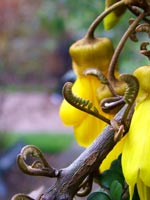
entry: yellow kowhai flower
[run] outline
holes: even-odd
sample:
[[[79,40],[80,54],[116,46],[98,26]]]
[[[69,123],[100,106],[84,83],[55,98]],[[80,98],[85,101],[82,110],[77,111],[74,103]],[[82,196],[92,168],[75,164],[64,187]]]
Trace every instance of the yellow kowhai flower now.
[[[70,105],[66,100],[63,100],[63,101],[60,108],[60,115],[64,124],[67,125],[73,126],[74,128],[75,135],[76,139],[79,144],[80,145],[85,147],[92,143],[92,142],[95,138],[100,132],[107,124],[99,119]],[[88,76],[83,76],[77,79],[74,84],[72,90],[74,94],[82,98],[90,100],[100,113],[102,113],[99,103],[96,96],[96,90],[99,86],[100,84],[99,80],[95,77],[91,75],[86,75]],[[105,117],[111,117],[107,114],[105,114]]]
[[[111,96],[111,94],[107,87],[107,86],[101,84],[97,77],[90,75],[84,75],[85,70],[92,68],[99,70],[106,75],[108,70],[109,63],[114,52],[112,42],[107,38],[88,38],[86,37],[73,44],[70,48],[70,54],[72,58],[73,69],[77,75],[77,79],[74,84],[72,90],[75,95],[84,99],[90,100],[100,113],[102,114],[102,109],[101,111],[100,105],[100,101],[105,97]],[[71,105],[64,99],[60,108],[60,116],[62,120],[65,125],[73,126],[75,134],[76,139],[80,146],[88,147],[91,143],[103,129],[106,125],[106,123],[76,108]],[[111,118],[112,115],[106,114],[103,113],[107,118]]]
[[[150,117],[149,113],[150,109],[150,66],[144,66],[135,70],[134,74],[139,81],[140,86],[138,96],[136,100],[135,112],[134,112],[129,131],[115,146],[111,152],[107,156],[102,163],[100,167],[101,172],[110,168],[111,162],[115,159],[122,153],[122,163],[123,173],[127,183],[129,186],[130,200],[132,199],[134,191],[135,184],[137,185],[138,193],[141,200],[150,200],[150,139],[149,141],[150,135],[150,127],[149,125],[150,121]]]
[[[104,171],[109,169],[111,165],[112,161],[113,161],[118,158],[118,156],[122,153],[126,139],[127,136],[125,135],[114,147],[109,153],[103,161],[101,165],[100,166],[99,170],[101,173],[104,172]]]
[[[139,92],[138,94],[137,101],[130,128],[125,141],[124,148],[122,154],[122,162],[123,172],[126,180],[129,186],[130,198],[131,199],[132,199],[135,183],[137,186],[138,192],[141,200],[149,200],[150,198],[150,124],[150,88],[150,66],[145,66],[138,68],[134,73],[134,75],[138,78],[140,86]]]

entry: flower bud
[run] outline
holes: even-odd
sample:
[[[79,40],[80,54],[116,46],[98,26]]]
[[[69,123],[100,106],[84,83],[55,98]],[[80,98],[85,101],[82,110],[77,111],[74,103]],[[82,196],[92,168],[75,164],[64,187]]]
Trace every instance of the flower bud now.
[[[119,21],[121,17],[124,13],[126,11],[126,7],[127,6],[123,5],[121,6],[120,6],[116,9],[107,15],[104,19],[104,26],[105,30],[109,30],[113,28]],[[120,0],[106,0],[105,3],[105,10],[106,10],[112,5],[118,2]]]
[[[73,68],[76,74],[79,75],[83,75],[84,71],[89,68],[95,68],[100,70],[105,74],[107,73],[109,64],[113,54],[114,50],[113,45],[110,39],[106,38],[88,38],[86,37],[74,43],[70,48],[70,53],[72,60],[73,64]]]

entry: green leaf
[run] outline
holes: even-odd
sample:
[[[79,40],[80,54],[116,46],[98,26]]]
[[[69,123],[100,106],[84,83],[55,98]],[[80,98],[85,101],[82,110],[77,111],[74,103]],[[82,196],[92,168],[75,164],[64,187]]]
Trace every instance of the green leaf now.
[[[110,198],[106,193],[102,192],[95,192],[91,194],[90,194],[87,199],[88,200],[112,200]]]
[[[122,170],[121,161],[121,154],[118,158],[111,163],[110,169],[114,171],[115,172],[122,174]]]
[[[112,200],[121,200],[121,196],[123,192],[123,189],[121,184],[116,180],[114,181],[113,181],[110,187],[110,195]]]
[[[99,181],[100,179],[100,183],[104,186],[108,188],[110,188],[111,185],[113,181],[117,180],[123,187],[124,185],[124,177],[122,171],[121,160],[121,156],[119,156],[118,159],[114,160],[111,165],[109,170],[104,171],[100,176]]]
[[[102,185],[107,188],[111,188],[110,187],[113,181],[117,180],[122,186],[124,183],[124,176],[123,178],[122,174],[114,172],[113,170],[108,170],[106,171],[102,174],[101,174],[99,179],[101,184]]]

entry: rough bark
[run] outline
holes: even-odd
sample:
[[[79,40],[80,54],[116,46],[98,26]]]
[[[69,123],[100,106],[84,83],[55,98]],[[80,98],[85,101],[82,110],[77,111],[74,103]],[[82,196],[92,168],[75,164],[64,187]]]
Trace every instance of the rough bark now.
[[[41,200],[72,200],[74,196],[77,192],[79,188],[79,186],[88,175],[93,173],[97,171],[102,161],[113,148],[116,143],[114,140],[114,136],[115,132],[113,128],[109,124],[104,130],[96,139],[89,148],[86,149],[71,165],[61,170],[59,176],[56,181],[54,185],[51,187],[49,189],[46,193],[41,196]],[[124,106],[121,110],[116,116],[115,118],[119,123],[121,120],[124,112],[126,108],[126,106]],[[129,126],[130,121],[131,117],[129,118],[127,126]],[[88,133],[91,134],[93,133]]]

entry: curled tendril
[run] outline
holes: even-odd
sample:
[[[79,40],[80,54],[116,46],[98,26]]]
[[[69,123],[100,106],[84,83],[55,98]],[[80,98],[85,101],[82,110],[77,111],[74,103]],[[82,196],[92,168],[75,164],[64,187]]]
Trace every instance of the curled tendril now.
[[[150,36],[150,24],[146,23],[145,23],[138,25],[135,30],[137,32],[144,32],[148,33],[149,38]]]
[[[20,169],[25,173],[29,175],[39,176],[56,177],[58,176],[59,172],[55,169],[50,166],[41,152],[38,148],[32,145],[28,145],[24,147],[23,147],[20,154],[18,155],[17,162]],[[29,165],[27,162],[26,163],[28,157],[32,158],[33,159],[33,163]]]
[[[87,69],[84,73],[86,75],[93,75],[97,77],[101,82],[102,84],[106,84],[108,87],[113,96],[114,97],[109,97],[102,100],[101,103],[101,107],[104,112],[108,112],[117,106],[122,105],[125,103],[123,98],[121,97],[123,96],[118,96],[109,80],[107,78],[101,71],[93,68],[89,68],[91,69]]]
[[[124,96],[109,97],[102,100],[101,102],[101,106],[103,111],[108,111],[115,108],[116,107],[122,105],[126,104],[125,103],[131,106],[135,100],[136,97],[138,92],[139,86],[138,80],[133,75],[127,74],[122,74],[122,76],[121,74],[119,78],[122,82],[123,80],[127,85]]]
[[[119,78],[120,80],[125,82],[127,85],[127,86],[124,96],[124,100],[127,104],[131,105],[133,104],[138,93],[139,87],[139,83],[136,77],[130,74],[121,74]]]
[[[127,85],[124,95],[125,96],[120,96],[110,97],[106,98],[101,101],[101,106],[103,111],[106,112],[107,112],[119,106],[123,106],[125,104],[129,105],[128,106],[123,118],[125,120],[128,115],[128,111],[129,112],[131,107],[133,104],[138,93],[139,87],[139,83],[137,79],[137,78],[130,74],[121,74],[119,78],[120,80],[125,82]]]
[[[67,82],[67,84],[66,82],[63,88],[63,93],[64,97],[69,104],[70,102],[70,104],[78,109],[83,111],[96,117],[101,120],[102,120],[107,123],[110,124],[110,120],[101,115],[98,110],[93,104],[91,101],[78,97],[77,96],[73,94],[72,89],[73,84],[71,82]]]
[[[91,69],[87,69],[84,73],[86,75],[93,75],[97,77],[100,81],[101,83],[107,85],[109,89],[113,96],[117,96],[117,95],[112,85],[105,75],[99,70],[94,68],[89,68]]]
[[[150,38],[150,24],[146,23],[142,23],[144,24],[138,24],[134,31],[130,34],[130,39],[135,42],[139,41],[138,40],[137,36],[136,35],[137,33],[142,32],[146,32]],[[150,43],[148,42],[143,42],[140,47],[140,53],[143,54],[143,55],[148,57],[149,60],[150,58],[150,50],[147,49],[147,46],[150,45]],[[129,22],[131,24],[135,21],[134,19],[130,19]]]
[[[146,32],[150,38],[150,24],[146,23],[142,23],[144,24],[138,24],[134,31],[130,34],[130,39],[135,42],[139,41],[138,40],[137,36],[136,35],[137,33],[142,32]],[[130,19],[129,20],[129,24],[131,25],[135,20],[132,18]]]
[[[150,58],[150,50],[147,49],[147,46],[150,45],[150,43],[148,42],[143,42],[140,47],[140,53],[143,54],[143,55],[148,57],[149,60]]]
[[[84,72],[85,75],[93,75],[97,77],[101,82],[103,84],[108,84],[109,83],[107,78],[106,77],[100,70],[93,68],[88,68],[90,69],[86,69]]]
[[[79,189],[80,190],[76,193],[77,196],[82,197],[86,196],[90,193],[92,189],[93,179],[93,174],[92,174],[88,176],[87,176],[85,180],[83,181],[79,187]],[[80,191],[81,190],[82,188],[82,191]]]
[[[11,199],[12,200],[34,200],[34,199],[24,194],[18,194],[14,195]]]
[[[134,103],[138,93],[139,89],[139,83],[136,77],[130,74],[121,74],[119,78],[120,80],[125,82],[127,85],[125,93],[123,98],[124,98],[125,103],[128,105],[123,117],[122,116],[122,120],[125,124],[126,119],[127,121],[128,115],[130,112],[130,110]]]
[[[141,12],[141,9],[138,7],[134,5],[127,5],[128,9],[136,16],[139,16]],[[143,20],[146,22],[150,23],[150,20],[147,18],[145,17],[147,16],[143,17]],[[148,0],[148,1],[149,1],[150,0]]]
[[[104,98],[101,102],[101,107],[104,112],[109,112],[113,109],[119,106],[123,106],[125,103],[124,98],[121,96],[115,96],[117,97],[112,97]]]
[[[138,25],[135,30],[136,33],[141,32],[146,32],[150,38],[150,24],[146,23],[144,23],[139,25]],[[149,60],[150,58],[150,50],[147,49],[147,46],[150,45],[150,43],[148,42],[143,42],[140,47],[140,53],[143,54],[143,55],[148,57]]]
[[[121,74],[119,78],[120,80],[125,82],[127,85],[124,95],[125,96],[112,97],[104,99],[101,103],[101,106],[104,107],[105,110],[109,110],[118,106],[122,105],[127,104],[126,110],[123,116],[121,121],[111,120],[111,124],[113,128],[116,132],[114,136],[114,140],[115,142],[119,141],[122,137],[124,133],[128,128],[126,125],[131,108],[133,105],[135,100],[138,93],[139,87],[139,83],[137,79],[137,78],[130,74]]]
[[[133,31],[132,32],[129,36],[132,41],[137,42],[138,42],[138,39],[136,35],[136,31],[135,30]],[[129,21],[130,26],[135,20],[134,18],[130,18]]]

